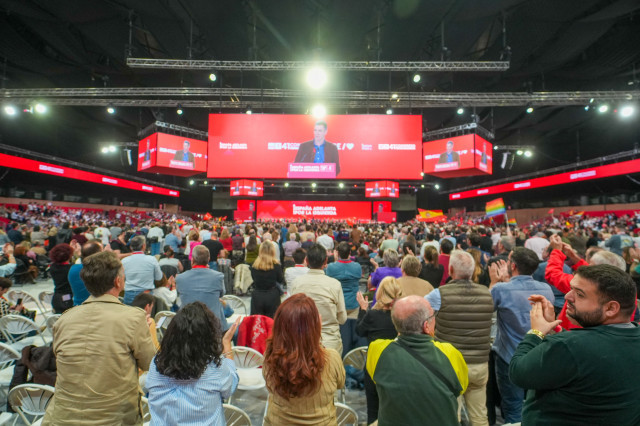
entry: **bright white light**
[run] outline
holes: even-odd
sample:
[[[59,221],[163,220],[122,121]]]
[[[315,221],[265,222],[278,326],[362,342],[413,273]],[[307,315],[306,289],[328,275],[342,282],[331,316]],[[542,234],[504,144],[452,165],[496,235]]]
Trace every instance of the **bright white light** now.
[[[414,83],[418,83],[421,81],[421,77],[420,74],[415,74],[413,77],[413,81]]]
[[[516,154],[519,156],[523,155],[523,151],[521,150],[517,150]]]
[[[8,105],[4,107],[4,113],[10,116],[14,116],[17,114],[17,110],[14,106],[10,105]]]
[[[423,184],[421,184],[421,188],[424,188],[426,186]]]
[[[532,107],[527,107],[526,112],[527,113],[529,114],[533,112],[534,110],[534,108]]]
[[[590,98],[589,102],[590,104],[594,102],[594,98]]]
[[[420,175],[423,176],[424,176],[424,172],[421,172]]]
[[[252,114],[252,110],[251,108],[247,108],[246,113],[246,114],[250,115]]]
[[[322,88],[326,83],[328,78],[326,73],[323,69],[318,67],[314,67],[307,72],[306,79],[307,83],[312,89],[317,90]]]
[[[209,182],[205,180],[203,183],[205,185],[209,184],[207,183]]]
[[[190,185],[194,185],[195,184],[195,180],[191,179],[189,182]]]
[[[388,108],[386,111],[386,114],[389,115],[393,114],[393,112],[392,108]]]
[[[464,113],[464,108],[461,107],[457,109],[457,114],[460,115]]]
[[[35,111],[40,114],[42,114],[46,112],[47,111],[47,107],[45,105],[38,103],[35,106]]]
[[[494,150],[498,150],[498,146],[496,146],[498,145],[494,146]]]
[[[605,113],[609,110],[609,106],[607,104],[603,104],[598,107],[598,111],[601,113]]]
[[[634,110],[635,111],[633,106],[628,105],[623,107],[620,110],[620,116],[624,118],[627,118],[634,114]]]
[[[114,152],[116,152],[116,147],[114,145],[110,145],[112,146],[109,146],[109,151],[113,153]]]
[[[313,116],[317,119],[321,119],[325,117],[327,113],[326,107],[320,104],[317,104],[312,108],[311,112]]]
[[[532,156],[532,152],[530,150],[526,150],[524,153],[525,157],[530,157]]]
[[[392,99],[396,99],[398,98],[398,94],[397,93],[393,93],[391,96]]]
[[[285,187],[289,187],[289,183],[287,182],[285,182],[284,185]]]
[[[344,183],[340,182],[339,184],[339,188],[344,188]]]
[[[438,190],[440,189],[440,185],[439,184],[435,184],[434,187],[437,191]]]
[[[311,182],[311,187],[313,188],[317,188],[315,187],[317,186],[315,182],[313,182],[312,184]]]
[[[110,114],[115,114],[116,111],[114,107],[109,106],[107,109],[107,112]]]
[[[183,113],[183,109],[181,107],[178,107],[177,111],[176,109],[176,113],[179,115],[182,115]]]
[[[103,147],[101,150],[101,152],[105,154],[109,152],[109,148],[107,147]]]
[[[217,78],[216,74],[212,72],[211,74],[210,72],[209,79],[210,81],[214,82],[218,79]]]
[[[584,108],[585,111],[589,111],[590,107],[589,105],[586,105]]]

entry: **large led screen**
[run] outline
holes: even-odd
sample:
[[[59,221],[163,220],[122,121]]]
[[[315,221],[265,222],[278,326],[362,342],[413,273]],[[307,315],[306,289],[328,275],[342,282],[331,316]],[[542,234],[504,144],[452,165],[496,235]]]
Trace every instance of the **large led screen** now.
[[[385,197],[398,198],[399,196],[399,183],[391,181],[375,181],[373,182],[367,182],[365,186],[365,196],[368,198],[381,198]]]
[[[138,156],[138,170],[158,173],[173,174],[183,176],[189,176],[206,171],[207,163],[207,142],[195,139],[179,136],[160,133],[155,133],[139,141]]]
[[[348,219],[366,221],[371,220],[371,202],[356,201],[352,202],[344,201],[337,201],[333,202],[325,201],[287,201],[265,200],[257,200],[257,219],[269,220],[274,219],[286,219],[290,220],[309,219],[345,220]]]
[[[244,180],[234,180],[230,182],[230,196],[263,196],[264,186],[263,181],[249,180],[242,179]]]
[[[420,159],[422,130],[421,117],[417,115],[335,115],[319,120],[307,115],[230,114],[209,114],[209,160],[207,176],[213,178],[240,177],[244,178],[341,179],[419,179],[422,168]]]
[[[493,153],[492,148],[492,144],[477,135],[469,134],[470,135],[459,136],[433,141],[423,143],[423,166],[425,174],[430,174],[442,177],[457,177],[484,174],[492,174]]]

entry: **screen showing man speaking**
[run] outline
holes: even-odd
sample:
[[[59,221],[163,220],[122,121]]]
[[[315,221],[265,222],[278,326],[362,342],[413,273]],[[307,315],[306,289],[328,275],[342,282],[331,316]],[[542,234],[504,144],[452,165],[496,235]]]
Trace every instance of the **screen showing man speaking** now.
[[[252,178],[369,179],[387,178],[398,179],[418,179],[422,170],[420,161],[422,126],[421,116],[395,115],[337,115],[318,120],[308,115],[230,114],[211,114],[209,122],[209,160],[207,176],[213,178]]]
[[[207,161],[207,142],[191,138],[157,132],[139,141],[138,156],[138,170],[142,170],[150,172],[158,173],[182,175],[187,176],[206,171]]]
[[[492,164],[493,148],[492,144],[479,136],[474,134],[469,134],[424,143],[423,148],[423,165],[425,173],[447,178],[448,177],[456,177],[485,174],[492,174]]]

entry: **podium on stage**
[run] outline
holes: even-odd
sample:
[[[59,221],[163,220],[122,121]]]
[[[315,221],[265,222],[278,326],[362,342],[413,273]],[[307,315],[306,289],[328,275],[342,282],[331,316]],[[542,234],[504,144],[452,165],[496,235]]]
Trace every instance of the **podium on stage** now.
[[[336,179],[336,163],[288,163],[287,178],[319,179]]]

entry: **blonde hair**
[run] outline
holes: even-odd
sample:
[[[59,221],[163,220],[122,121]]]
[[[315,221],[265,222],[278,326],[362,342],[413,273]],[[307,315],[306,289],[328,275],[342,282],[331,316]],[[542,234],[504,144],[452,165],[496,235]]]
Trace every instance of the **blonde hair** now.
[[[221,231],[220,239],[228,239],[230,235],[228,230],[225,228]]]
[[[279,263],[275,256],[276,255],[274,243],[270,241],[266,241],[261,244],[259,248],[259,252],[258,256],[252,265],[252,268],[265,271],[274,269],[274,265]]]
[[[390,310],[396,300],[402,297],[402,289],[398,282],[394,277],[388,276],[381,281],[376,292],[376,303],[373,307],[373,309]]]

